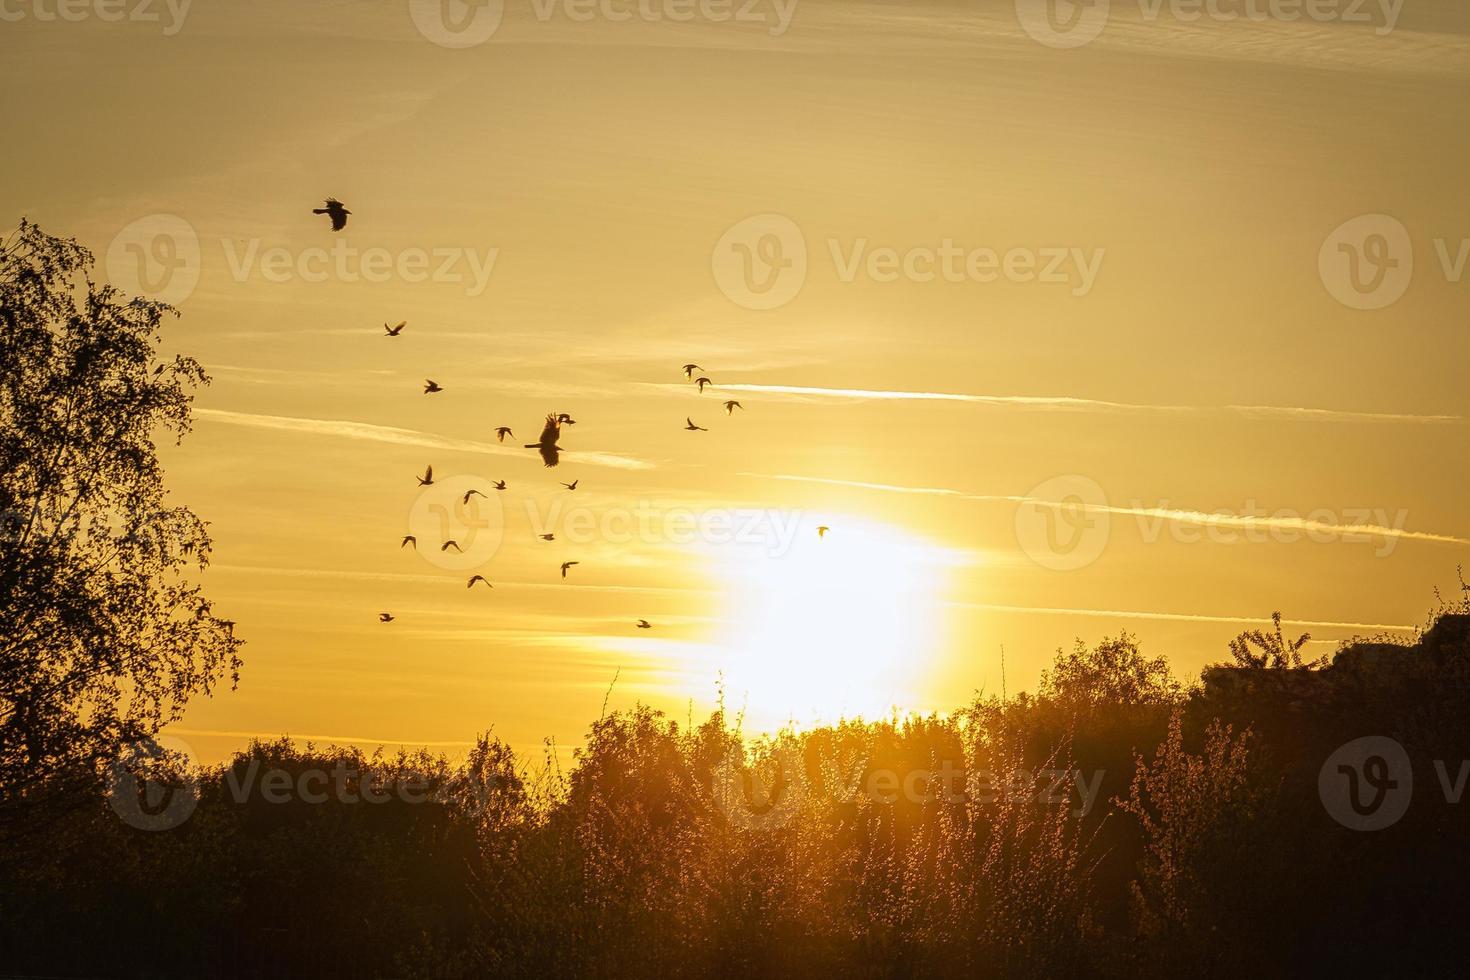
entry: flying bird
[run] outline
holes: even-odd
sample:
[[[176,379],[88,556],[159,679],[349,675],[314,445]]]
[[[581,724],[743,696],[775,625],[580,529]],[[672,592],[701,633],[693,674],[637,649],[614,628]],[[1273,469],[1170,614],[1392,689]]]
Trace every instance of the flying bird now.
[[[328,198],[322,208],[313,209],[313,214],[325,214],[330,217],[333,231],[341,231],[347,223],[347,217],[350,213],[341,202],[334,198]]]
[[[538,536],[543,540],[550,541],[554,540],[554,533],[545,533]]]
[[[467,505],[471,496],[476,496],[486,497],[483,493],[477,489],[470,489],[462,496],[462,505]]]
[[[425,394],[429,394],[441,392],[444,389],[434,381],[430,379],[426,379],[424,391]]]
[[[827,526],[819,526],[817,529],[819,535],[819,539],[825,537],[825,534],[831,529]]]
[[[447,551],[452,545],[458,553],[463,553],[463,549],[456,540],[450,539],[445,542],[441,546],[441,552]]]
[[[579,564],[579,561],[569,561],[561,563],[561,576],[564,580],[567,576],[567,571],[571,566]]]
[[[472,588],[476,582],[482,582],[489,588],[493,589],[493,585],[481,575],[478,574],[471,576],[467,583],[467,589]]]
[[[727,415],[732,415],[735,408],[739,408],[743,410],[743,406],[739,401],[733,400],[729,400],[724,403]]]
[[[558,422],[562,424],[576,424],[576,420],[571,418],[568,414],[560,413],[557,417]]]
[[[402,540],[400,547],[401,548],[405,547],[411,544],[416,548],[416,537],[413,535],[405,535]]]
[[[502,443],[507,435],[513,436],[514,435],[510,427],[504,426],[500,426],[495,429],[497,440]]]
[[[391,327],[385,322],[384,325],[386,336],[393,337],[398,337],[406,325],[406,319],[395,326]]]
[[[506,481],[502,480],[494,481],[494,488],[499,491],[503,491],[507,489]]]
[[[560,484],[570,491],[576,490],[580,479],[577,479],[568,484],[567,482]]]
[[[433,474],[432,465],[428,465],[426,469],[424,476],[416,478],[420,486],[429,486],[433,484]]]
[[[538,444],[526,444],[524,448],[538,449],[544,465],[548,468],[558,466],[560,449],[557,443],[560,432],[560,424],[559,416],[552,414],[548,414]]]
[[[637,628],[642,629],[651,629],[651,624],[646,620],[640,619],[635,624]]]
[[[692,431],[708,431],[707,429],[694,424],[690,418],[686,417],[686,429]]]
[[[381,623],[391,623],[395,618],[392,614],[385,612],[378,613],[378,618]]]
[[[695,380],[695,382],[698,386],[700,392],[702,393],[706,385],[712,384],[711,380],[707,377],[701,377]]]
[[[683,365],[682,369],[686,376],[686,378],[693,378],[693,372],[697,370],[703,370],[700,365],[691,363]]]

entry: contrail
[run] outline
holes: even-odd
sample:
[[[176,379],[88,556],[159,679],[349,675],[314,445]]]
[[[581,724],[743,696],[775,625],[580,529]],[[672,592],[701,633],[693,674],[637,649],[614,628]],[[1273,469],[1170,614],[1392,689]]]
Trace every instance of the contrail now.
[[[462,452],[529,457],[515,449],[497,444],[440,436],[414,430],[347,420],[329,420],[256,414],[195,407],[193,414],[203,420],[263,429],[294,432],[407,446]],[[654,468],[652,463],[633,457],[606,453],[563,450],[564,454],[580,463],[621,469],[641,470]]]
[[[442,585],[446,576],[425,574],[370,572],[353,569],[290,568],[274,566],[211,564],[208,571],[264,575],[272,577],[294,577],[414,583]],[[578,589],[587,592],[681,595],[686,594],[714,594],[717,590],[682,586],[647,586],[592,584],[579,584]],[[565,590],[565,586],[554,583],[504,580],[497,579],[493,584],[498,587],[506,586],[536,590]]]
[[[929,495],[952,496],[969,499],[970,495],[957,490],[943,488],[909,487],[886,484],[781,474],[764,474],[749,472],[740,472],[736,475],[742,476],[785,481],[814,483],[900,493]]]
[[[1361,412],[1291,406],[1262,406],[1244,405],[1198,406],[1145,404],[1059,396],[1012,396],[779,385],[743,384],[716,384],[718,390],[825,398],[868,400],[900,400],[957,402],[1007,408],[1104,414],[1171,414],[1184,415],[1229,414],[1248,418],[1304,421],[1433,424],[1458,424],[1466,421],[1465,416]],[[675,389],[684,387],[676,385],[658,385]]]
[[[1440,533],[1409,530],[1380,524],[1364,523],[1334,523],[1293,516],[1284,517],[1224,514],[1163,507],[1127,507],[1081,502],[1064,502],[1024,495],[979,495],[948,488],[910,487],[785,474],[764,474],[743,472],[739,475],[759,478],[850,487],[888,492],[945,496],[978,502],[1027,504],[1061,510],[1150,518],[1177,524],[1326,534],[1336,536],[1367,535],[1385,538],[1422,541],[1445,544],[1470,545],[1470,538]]]
[[[284,737],[296,739],[333,743],[387,745],[412,745],[428,747],[473,747],[476,743],[472,741],[427,741],[419,739],[398,739],[312,733],[255,732],[251,731],[181,728],[169,727],[163,730],[163,735],[179,735],[199,737],[214,737],[272,739]]]
[[[1150,620],[1236,624],[1269,624],[1273,621],[1269,617],[1251,616],[1229,616],[1149,611],[1091,609],[1027,606],[981,603],[949,602],[952,607],[986,611],[1112,618],[1133,618]],[[1406,625],[1283,619],[1284,625],[1305,627],[1405,632],[1414,632],[1418,627]]]

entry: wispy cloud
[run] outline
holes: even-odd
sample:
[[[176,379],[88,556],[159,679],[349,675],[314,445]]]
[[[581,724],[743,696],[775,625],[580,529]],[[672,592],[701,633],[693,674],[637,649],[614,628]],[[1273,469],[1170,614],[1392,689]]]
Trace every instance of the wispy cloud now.
[[[240,574],[256,574],[272,577],[296,577],[364,581],[390,581],[439,585],[444,583],[445,575],[373,572],[350,569],[294,568],[273,566],[210,564],[210,572],[222,571]],[[690,594],[712,594],[714,590],[680,586],[643,586],[578,583],[579,591],[593,592],[681,595]],[[556,583],[498,580],[493,583],[497,587],[509,586],[516,588],[565,591],[566,586]]]
[[[1027,504],[1059,510],[1071,511],[1080,508],[1089,513],[1129,516],[1188,526],[1208,526],[1248,530],[1281,531],[1338,536],[1370,536],[1389,539],[1413,540],[1445,544],[1470,545],[1470,538],[1441,533],[1411,530],[1377,523],[1321,521],[1295,516],[1232,514],[1166,507],[1123,506],[1052,500],[1026,495],[973,494],[950,488],[912,487],[786,474],[765,474],[745,472],[739,475],[757,478],[858,488],[886,492],[943,496],[977,502]]]
[[[266,732],[242,730],[199,729],[183,727],[168,727],[164,733],[169,735],[216,738],[249,739],[274,739],[282,737],[328,743],[364,745],[392,745],[438,747],[472,747],[477,743],[470,741],[429,741],[412,738],[405,739],[335,734]]]
[[[1466,422],[1465,416],[1366,412],[1293,406],[1234,405],[1200,406],[1145,404],[1060,396],[983,395],[979,394],[734,383],[717,385],[718,389],[801,398],[825,398],[855,400],[958,402],[1009,409],[1110,414],[1234,415],[1257,419],[1338,422],[1371,422],[1429,424],[1452,424]],[[660,385],[657,387],[679,389],[679,385]]]
[[[503,445],[436,435],[420,431],[347,420],[334,420],[267,415],[214,409],[194,408],[193,415],[201,420],[268,430],[283,431],[404,446],[483,454],[524,456],[523,452]],[[565,451],[564,456],[580,463],[627,470],[643,470],[652,468],[654,464],[638,458],[610,453]]]
[[[1061,615],[1091,617],[1140,619],[1145,620],[1237,624],[1270,624],[1270,618],[1257,616],[1236,616],[1150,611],[1071,608],[963,602],[949,602],[949,607],[1008,613]],[[1283,620],[1287,625],[1296,627],[1403,632],[1414,632],[1417,628],[1409,625],[1310,620]]]

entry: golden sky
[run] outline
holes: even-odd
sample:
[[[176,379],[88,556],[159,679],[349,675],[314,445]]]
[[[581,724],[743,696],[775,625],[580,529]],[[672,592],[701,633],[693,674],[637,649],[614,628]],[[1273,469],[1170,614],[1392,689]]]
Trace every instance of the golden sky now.
[[[240,690],[197,703],[176,728],[203,759],[220,758],[251,733],[457,746],[487,727],[521,747],[577,744],[619,670],[610,708],[644,700],[682,717],[726,696],[761,726],[898,707],[942,711],[1000,686],[1003,645],[1009,690],[1031,687],[1057,647],[1129,629],[1185,676],[1226,655],[1226,640],[1278,608],[1328,652],[1343,637],[1418,624],[1470,552],[1466,514],[1470,257],[1470,9],[1455,0],[1318,3],[1316,18],[1280,19],[1301,5],[1221,1],[1196,19],[1189,4],[1032,2],[860,3],[808,0],[726,5],[661,0],[448,6],[465,31],[444,28],[439,2],[163,2],[86,5],[60,20],[53,0],[5,0],[0,213],[78,238],[98,254],[101,276],[180,301],[167,340],[211,371],[192,435],[165,456],[174,497],[211,521],[216,544],[208,589],[248,642]],[[487,491],[467,559],[438,551],[439,516],[470,485]],[[526,449],[547,412],[570,413],[555,471]],[[344,233],[309,212],[331,194],[353,211]],[[692,360],[715,382],[701,395],[679,370]],[[431,463],[440,484],[425,497],[414,480]]]

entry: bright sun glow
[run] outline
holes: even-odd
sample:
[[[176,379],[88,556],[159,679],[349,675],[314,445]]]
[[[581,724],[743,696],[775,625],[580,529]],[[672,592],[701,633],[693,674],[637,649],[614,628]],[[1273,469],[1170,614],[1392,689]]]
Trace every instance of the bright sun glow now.
[[[784,554],[767,548],[719,549],[713,553],[725,593],[721,635],[715,640],[730,708],[746,707],[746,719],[757,728],[770,728],[792,719],[799,723],[854,715],[884,716],[892,706],[916,704],[915,691],[939,644],[943,611],[939,593],[948,553],[888,526],[860,520],[834,518],[827,536],[819,539],[815,526],[803,527]]]

